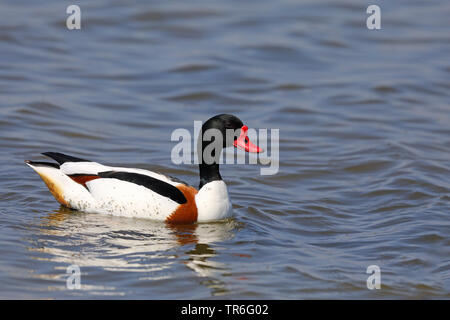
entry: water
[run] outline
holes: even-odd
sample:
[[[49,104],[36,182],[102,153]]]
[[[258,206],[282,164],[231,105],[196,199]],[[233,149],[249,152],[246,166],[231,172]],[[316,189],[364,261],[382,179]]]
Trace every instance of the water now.
[[[0,3],[0,298],[101,298],[192,299],[415,298],[450,298],[449,190],[450,186],[450,99],[449,22],[450,8],[448,1],[376,1],[382,11],[382,30],[370,31],[365,27],[367,1],[196,1],[130,2],[122,0],[76,1],[82,12],[82,30],[66,30],[66,1],[9,1]],[[231,221],[180,227],[171,227],[150,221],[73,212],[59,206],[37,175],[22,162],[26,159],[39,160],[41,151],[58,151],[112,165],[138,167],[165,172],[198,186],[198,173],[196,165],[174,165],[170,160],[172,131],[177,128],[193,129],[193,122],[223,112],[236,114],[252,128],[280,128],[280,171],[274,176],[262,176],[257,165],[227,165],[220,168],[228,187],[237,217]],[[66,289],[67,267],[74,264],[81,268],[81,290]],[[367,266],[375,264],[381,268],[381,290],[367,290]]]

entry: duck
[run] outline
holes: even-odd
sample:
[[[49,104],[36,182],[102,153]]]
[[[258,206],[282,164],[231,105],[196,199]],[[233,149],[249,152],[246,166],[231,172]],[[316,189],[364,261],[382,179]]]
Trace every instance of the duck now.
[[[234,147],[250,153],[261,153],[262,149],[250,141],[247,135],[248,127],[236,116],[229,114],[219,114],[207,120],[202,126],[199,136],[199,175],[200,181],[198,189],[176,178],[161,173],[139,168],[115,167],[56,152],[44,152],[43,155],[52,159],[57,162],[48,162],[25,160],[25,163],[37,173],[46,185],[53,196],[61,205],[70,209],[90,213],[95,213],[148,219],[162,221],[173,224],[189,224],[227,219],[233,217],[233,211],[228,192],[227,187],[220,174],[218,156],[223,149],[229,147]],[[223,141],[215,144],[215,149],[211,154],[213,158],[206,161],[204,150],[215,140],[205,141],[203,134],[210,129],[219,130]],[[235,134],[233,139],[225,139],[227,129],[233,129]]]

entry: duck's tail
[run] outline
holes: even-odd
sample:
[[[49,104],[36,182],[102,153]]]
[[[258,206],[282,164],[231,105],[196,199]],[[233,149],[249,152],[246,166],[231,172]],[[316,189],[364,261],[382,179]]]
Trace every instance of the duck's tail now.
[[[27,160],[24,162],[29,166],[35,171],[36,171],[45,183],[52,194],[59,203],[67,207],[70,207],[64,196],[64,191],[67,185],[71,179],[66,175],[60,171],[60,167],[58,164],[45,162],[39,162]]]

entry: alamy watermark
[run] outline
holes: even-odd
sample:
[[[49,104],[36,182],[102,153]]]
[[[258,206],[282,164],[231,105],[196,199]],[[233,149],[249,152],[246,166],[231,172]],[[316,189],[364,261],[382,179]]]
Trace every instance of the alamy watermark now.
[[[79,6],[77,5],[71,5],[67,7],[66,12],[69,15],[66,20],[66,27],[70,30],[80,30],[81,28],[81,10]]]
[[[377,289],[381,289],[381,270],[379,266],[377,265],[370,265],[369,267],[368,265],[366,272],[367,274],[371,274],[367,279],[366,283],[369,290]]]
[[[244,136],[242,133],[242,128],[237,130],[229,129],[225,129],[225,138],[219,129],[207,129],[202,133],[202,121],[194,121],[193,136],[188,129],[182,128],[175,129],[171,135],[171,141],[179,142],[172,148],[171,155],[171,161],[175,164],[198,164],[202,163],[211,164],[215,163],[220,164],[258,164],[264,166],[260,168],[260,175],[275,175],[279,169],[279,129],[257,129],[246,128]],[[224,142],[227,147],[235,145],[239,149],[244,149],[252,154],[248,158],[242,154],[235,157],[235,148],[226,149],[226,152],[221,152],[224,146]],[[241,144],[236,144],[235,142],[238,138],[246,140]],[[201,141],[198,138],[201,132],[202,134]],[[269,142],[269,132],[270,134],[270,145]]]
[[[366,11],[367,14],[372,14],[367,18],[366,23],[366,25],[369,30],[377,30],[381,29],[381,10],[379,6],[377,5],[369,5]]]
[[[70,15],[66,18],[66,27],[70,30],[81,30],[81,8],[77,5],[69,5],[66,9],[66,13]],[[371,15],[366,19],[366,25],[369,30],[377,30],[381,29],[381,8],[377,5],[369,5],[366,10],[366,13]]]
[[[66,285],[67,289],[72,290],[77,289],[77,290],[81,289],[81,274],[80,267],[77,265],[71,265],[67,267],[66,272],[69,275],[66,281]]]

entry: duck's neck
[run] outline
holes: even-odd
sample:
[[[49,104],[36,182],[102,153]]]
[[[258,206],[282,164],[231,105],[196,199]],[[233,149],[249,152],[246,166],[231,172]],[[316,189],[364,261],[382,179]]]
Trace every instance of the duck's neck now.
[[[233,216],[232,206],[229,198],[226,184],[222,179],[219,170],[219,165],[215,163],[209,165],[204,163],[199,165],[200,177],[200,181],[199,190],[195,197],[198,214],[197,220],[200,222],[205,221],[218,220],[227,218]]]
[[[199,190],[206,184],[213,181],[222,180],[222,178],[219,171],[219,164],[215,163],[211,164],[201,163],[199,166],[199,173],[200,179]]]
[[[200,179],[199,190],[206,184],[213,181],[222,180],[219,170],[220,155],[223,149],[222,145],[218,145],[215,149],[211,150],[211,154],[207,155],[205,154],[205,150],[211,142],[205,141],[200,140],[202,136],[202,133],[200,133],[198,146],[199,150],[198,154],[199,164],[199,175]],[[202,128],[202,131],[207,129],[206,128]],[[204,158],[207,157],[207,159]]]

